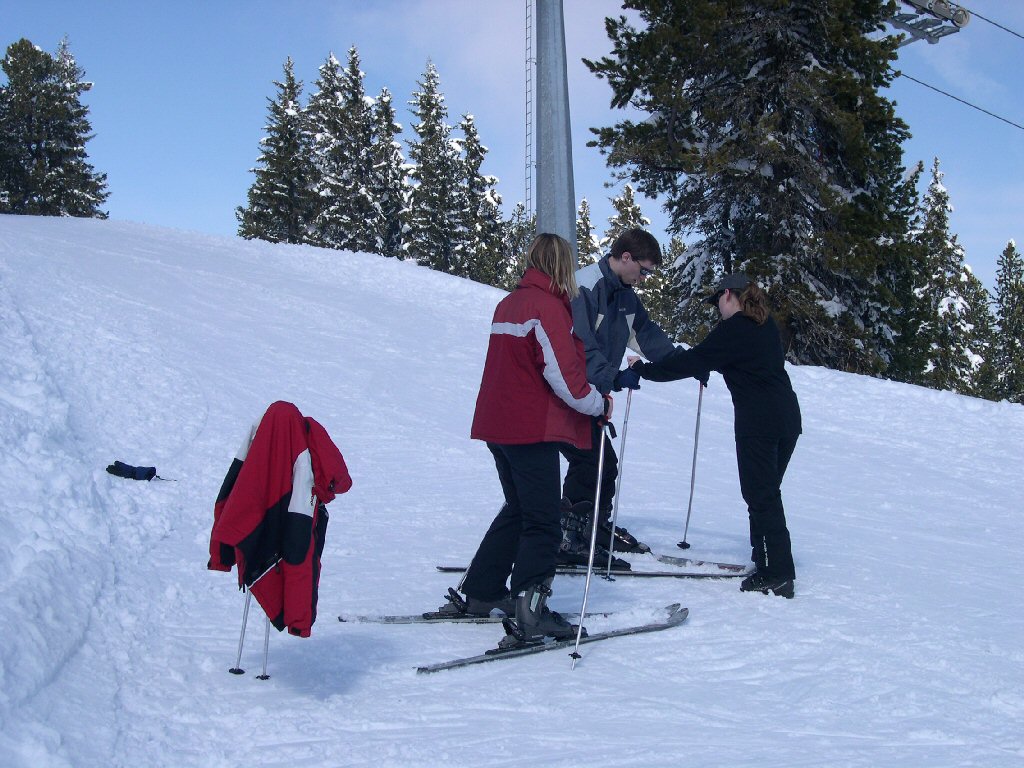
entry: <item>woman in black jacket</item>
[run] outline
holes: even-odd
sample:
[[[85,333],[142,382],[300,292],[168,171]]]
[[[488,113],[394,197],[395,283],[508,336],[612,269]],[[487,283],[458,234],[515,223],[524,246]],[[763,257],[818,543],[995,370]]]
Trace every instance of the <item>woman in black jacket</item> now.
[[[711,369],[722,373],[734,403],[737,461],[742,495],[748,506],[752,558],[757,570],[742,581],[741,589],[793,598],[795,571],[781,494],[781,483],[801,430],[801,416],[798,401],[784,367],[784,357],[778,328],[770,316],[763,291],[744,274],[727,274],[707,302],[717,306],[723,318],[701,343],[688,350],[680,349],[657,364],[630,359],[631,367],[643,378],[655,381],[668,381],[690,377],[705,381]]]

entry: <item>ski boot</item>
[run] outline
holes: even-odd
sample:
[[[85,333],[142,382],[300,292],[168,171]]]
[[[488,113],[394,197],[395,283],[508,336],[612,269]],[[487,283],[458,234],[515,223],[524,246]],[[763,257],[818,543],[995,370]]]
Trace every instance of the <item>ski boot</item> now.
[[[772,576],[762,571],[756,571],[742,580],[740,587],[740,591],[751,592],[759,591],[766,595],[771,591],[774,595],[792,599],[795,593],[793,579]]]
[[[610,542],[614,551],[628,553],[647,553],[651,551],[650,547],[637,539],[625,528],[618,526],[614,526],[614,537],[612,533],[612,526],[611,522],[612,510],[610,506],[600,511],[599,516],[598,543],[606,548]]]
[[[623,527],[615,526],[613,538],[610,521],[600,523],[598,533],[598,543],[607,543],[611,538],[614,551],[628,553],[647,553],[651,551],[649,546],[638,540]]]
[[[506,619],[502,623],[508,635],[499,643],[499,648],[511,648],[527,644],[542,642],[545,637],[552,637],[557,640],[572,639],[580,629],[579,625],[573,625],[558,613],[550,610],[546,604],[552,592],[551,585],[553,577],[535,585],[516,598],[515,620]],[[586,636],[586,629],[582,628],[582,636]]]
[[[449,588],[446,598],[447,602],[438,608],[438,613],[453,615],[461,615],[486,617],[497,611],[505,616],[511,617],[515,615],[515,601],[507,591],[503,597],[492,601],[478,599],[468,595],[464,599],[454,588]]]
[[[590,534],[590,521],[593,504],[587,501],[578,502],[574,504],[564,497],[561,502],[561,515],[562,539],[556,561],[558,565],[587,567],[589,560]],[[603,543],[607,541],[607,536],[602,537],[600,529],[594,559],[595,567],[606,567],[608,560],[608,552]],[[612,570],[630,570],[631,566],[627,561],[612,557]]]

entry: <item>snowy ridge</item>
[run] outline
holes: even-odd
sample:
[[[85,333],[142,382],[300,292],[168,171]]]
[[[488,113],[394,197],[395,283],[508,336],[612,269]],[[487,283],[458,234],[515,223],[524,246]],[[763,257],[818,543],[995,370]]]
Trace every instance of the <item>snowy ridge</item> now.
[[[467,562],[500,501],[491,455],[468,435],[493,309],[502,292],[409,264],[367,255],[246,241],[109,221],[0,216],[0,744],[1,766],[444,766],[569,765],[662,766],[1018,766],[1024,763],[1024,625],[1018,575],[1024,571],[1024,522],[1020,502],[1024,408],[810,367],[790,368],[806,424],[783,489],[798,571],[795,601],[740,594],[735,580],[593,580],[587,610],[615,612],[587,625],[597,632],[648,619],[663,605],[677,601],[691,609],[687,622],[673,631],[588,646],[574,672],[561,652],[423,677],[415,667],[480,652],[500,639],[501,629],[486,625],[387,626],[337,622],[336,614],[410,613],[437,608],[458,577],[434,572],[436,562]],[[244,430],[274,399],[288,399],[324,425],[344,453],[355,487],[331,504],[317,621],[308,640],[272,633],[268,681],[255,680],[262,661],[263,617],[251,614],[240,676],[232,676],[243,602],[232,575],[205,570],[213,501]],[[697,392],[693,380],[646,384],[633,398],[619,521],[658,552],[678,554],[687,501]],[[704,396],[689,556],[744,563],[750,551],[736,476],[731,403],[721,378],[714,375]],[[133,482],[103,471],[114,459],[155,467],[174,482]],[[556,578],[552,607],[579,611],[583,579]]]
[[[109,536],[103,510],[92,490],[91,474],[74,451],[75,441],[68,424],[68,406],[38,353],[33,340],[6,287],[11,278],[6,267],[0,274],[0,359],[4,360],[0,397],[0,496],[3,500],[4,535],[0,539],[0,581],[5,620],[0,623],[0,718],[7,722],[13,710],[57,676],[66,659],[79,649],[90,620],[88,609],[111,580],[112,566],[105,551]],[[70,570],[80,577],[68,582],[61,575]]]

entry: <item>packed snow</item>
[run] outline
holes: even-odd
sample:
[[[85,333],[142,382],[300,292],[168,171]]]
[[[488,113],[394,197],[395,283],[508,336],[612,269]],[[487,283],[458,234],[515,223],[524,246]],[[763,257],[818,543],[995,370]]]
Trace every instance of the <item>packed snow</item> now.
[[[390,625],[337,622],[338,614],[410,613],[436,609],[458,578],[436,572],[434,565],[467,563],[501,499],[487,448],[467,437],[494,307],[503,292],[406,263],[368,255],[247,241],[110,221],[0,216],[0,612],[0,766],[730,766],[1024,766],[1024,638],[1021,482],[1024,408],[811,367],[790,367],[806,425],[783,488],[797,566],[796,599],[740,593],[737,579],[593,579],[588,609],[616,613],[587,621],[592,631],[648,620],[676,600],[691,609],[686,623],[666,631],[585,645],[575,669],[563,651],[421,676],[416,666],[481,652],[501,639],[500,625]],[[265,619],[254,604],[242,657],[243,676],[233,675],[244,601],[234,576],[205,569],[214,501],[232,457],[251,422],[281,398],[324,424],[346,457],[355,487],[331,503],[316,625],[307,640],[271,631],[267,680],[260,680]],[[677,554],[685,522],[696,421],[697,384],[645,384],[632,398],[618,521],[660,553]],[[730,397],[715,374],[703,397],[690,540],[695,558],[747,562],[746,518],[736,474]],[[584,579],[560,575],[551,603],[556,609],[579,610]],[[113,460],[156,467],[163,480],[133,482],[104,472]],[[626,397],[616,397],[616,421],[622,433]],[[657,566],[632,555],[637,569]]]

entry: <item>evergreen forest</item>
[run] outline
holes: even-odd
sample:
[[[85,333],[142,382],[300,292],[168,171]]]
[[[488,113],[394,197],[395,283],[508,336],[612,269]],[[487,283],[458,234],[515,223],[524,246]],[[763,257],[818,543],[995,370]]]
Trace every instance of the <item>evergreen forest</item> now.
[[[895,76],[897,38],[883,33],[893,3],[882,0],[804,0],[783,3],[742,0],[628,0],[640,20],[606,19],[610,54],[584,64],[609,87],[612,105],[633,116],[592,129],[592,144],[604,157],[617,189],[608,221],[596,224],[586,195],[577,208],[576,244],[581,267],[597,261],[624,229],[650,226],[641,205],[661,205],[670,221],[662,243],[664,267],[637,288],[653,318],[677,341],[699,343],[717,320],[717,312],[700,301],[723,274],[743,270],[766,288],[790,361],[871,375],[991,399],[1024,403],[1024,258],[1012,240],[999,255],[996,285],[990,293],[972,272],[948,219],[952,208],[938,157],[905,165],[901,146],[911,132],[882,93]],[[428,61],[408,105],[396,106],[387,87],[368,95],[358,51],[352,46],[344,61],[328,54],[306,94],[289,57],[267,100],[266,116],[245,204],[236,208],[237,233],[245,238],[373,253],[511,290],[536,224],[523,202],[505,206],[495,177],[486,173],[488,150],[471,113],[450,117],[438,70]],[[85,145],[94,135],[82,97],[91,87],[64,40],[52,55],[23,38],[6,48],[0,83],[0,213],[106,218],[107,178],[90,164]]]

